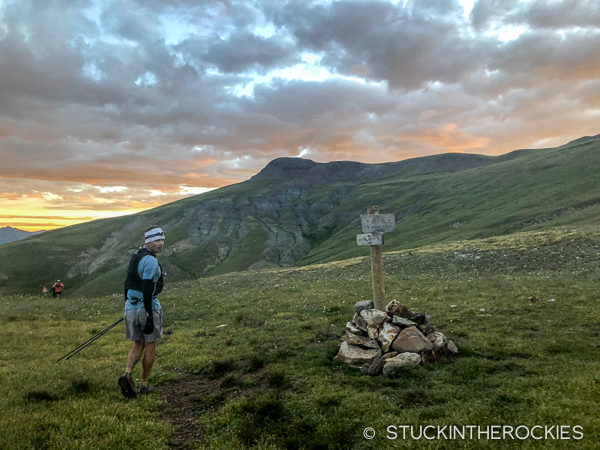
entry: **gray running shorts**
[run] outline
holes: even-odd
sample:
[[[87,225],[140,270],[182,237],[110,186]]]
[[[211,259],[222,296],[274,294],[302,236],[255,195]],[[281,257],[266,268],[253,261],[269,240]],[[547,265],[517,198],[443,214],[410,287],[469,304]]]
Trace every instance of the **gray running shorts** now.
[[[143,340],[146,342],[153,342],[158,338],[163,337],[162,315],[162,309],[158,310],[153,310],[154,328],[154,332],[148,335],[143,334],[143,330],[146,322],[146,311],[143,307],[142,308],[134,309],[125,310],[124,319],[125,337],[131,341],[138,341]]]

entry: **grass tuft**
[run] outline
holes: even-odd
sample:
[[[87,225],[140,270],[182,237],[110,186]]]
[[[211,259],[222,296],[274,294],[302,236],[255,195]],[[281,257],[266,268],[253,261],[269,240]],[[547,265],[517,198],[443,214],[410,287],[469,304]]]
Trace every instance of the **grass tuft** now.
[[[71,385],[69,389],[69,393],[77,395],[86,394],[92,391],[91,381],[84,379],[79,380],[71,381]]]
[[[26,400],[33,402],[51,402],[59,400],[60,398],[59,396],[50,392],[46,390],[33,390],[26,393],[25,396]]]
[[[275,369],[266,373],[264,377],[265,382],[268,388],[275,389],[287,389],[292,386],[289,378],[286,373],[282,370]]]

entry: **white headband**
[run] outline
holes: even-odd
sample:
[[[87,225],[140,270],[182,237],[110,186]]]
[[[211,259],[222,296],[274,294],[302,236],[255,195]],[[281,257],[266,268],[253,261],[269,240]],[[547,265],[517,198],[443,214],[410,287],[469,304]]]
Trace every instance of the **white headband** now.
[[[165,236],[163,230],[159,227],[157,227],[152,229],[145,232],[145,244],[158,240],[164,240]]]

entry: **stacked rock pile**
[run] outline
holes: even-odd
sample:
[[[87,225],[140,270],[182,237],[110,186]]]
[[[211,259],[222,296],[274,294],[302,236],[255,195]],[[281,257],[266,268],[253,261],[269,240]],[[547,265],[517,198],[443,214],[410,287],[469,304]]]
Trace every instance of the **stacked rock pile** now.
[[[345,334],[341,339],[339,351],[334,359],[350,364],[361,364],[365,372],[372,376],[381,374],[392,375],[401,367],[422,364],[428,364],[439,358],[457,354],[458,350],[455,344],[440,332],[430,323],[431,319],[428,315],[411,311],[404,305],[394,300],[386,306],[386,312],[375,309],[373,301],[364,301],[356,303],[356,313],[352,321],[347,323]]]

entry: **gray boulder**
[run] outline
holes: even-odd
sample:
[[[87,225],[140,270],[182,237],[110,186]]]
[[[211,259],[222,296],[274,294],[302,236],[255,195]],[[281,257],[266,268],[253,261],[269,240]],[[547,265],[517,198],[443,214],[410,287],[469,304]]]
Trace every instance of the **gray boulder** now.
[[[359,314],[355,314],[355,315],[353,319],[353,323],[359,328],[366,333],[367,331],[367,326],[368,326],[366,322]]]
[[[410,317],[411,320],[424,327],[430,325],[431,320],[431,316],[421,313],[413,313]]]
[[[342,342],[339,349],[338,353],[334,359],[340,361],[351,364],[355,364],[370,363],[377,355],[380,350],[372,349],[364,349],[360,347],[348,344],[347,342]]]
[[[414,326],[402,330],[398,335],[392,344],[391,348],[399,353],[410,352],[418,353],[424,350],[429,350],[434,348],[433,344]]]
[[[388,351],[392,343],[400,331],[400,328],[393,325],[389,323],[385,322],[379,332],[378,340],[381,342],[381,347],[384,353]]]
[[[358,301],[360,302],[356,302],[355,306],[357,315],[358,314],[360,314],[362,310],[373,309],[374,307],[374,302],[372,301]]]
[[[383,323],[387,317],[387,315],[385,312],[375,309],[369,309],[361,311],[360,316],[366,321],[367,325],[375,327],[379,327]]]
[[[368,336],[372,339],[378,339],[379,335],[379,328],[375,326],[370,326],[370,324],[367,328],[367,332]]]
[[[392,323],[399,326],[403,328],[411,327],[412,326],[416,326],[417,324],[409,319],[400,316],[394,315],[392,319]]]
[[[450,340],[449,342],[448,340],[447,347],[448,351],[453,354],[458,354],[458,349],[454,342]]]
[[[384,366],[385,362],[385,360],[379,355],[377,355],[372,361],[367,370],[367,374],[370,376],[376,376],[380,374]]]
[[[434,346],[435,350],[443,350],[447,348],[448,341],[443,333],[436,331],[433,332],[427,335],[427,337]]]
[[[379,349],[379,345],[377,341],[369,338],[367,336],[363,336],[357,335],[348,331],[347,331],[345,335],[339,341],[346,342],[351,345],[364,347],[367,348]]]
[[[398,355],[392,358],[386,359],[382,370],[384,375],[388,376],[393,375],[399,369],[403,367],[419,365],[421,362],[421,357],[418,353],[405,352]]]
[[[362,334],[362,330],[356,326],[356,324],[352,322],[347,322],[346,326],[346,330],[351,333],[358,335]]]
[[[397,300],[393,300],[387,304],[386,308],[386,312],[391,316],[396,315],[401,317],[410,318],[412,314],[406,305],[400,304]]]

